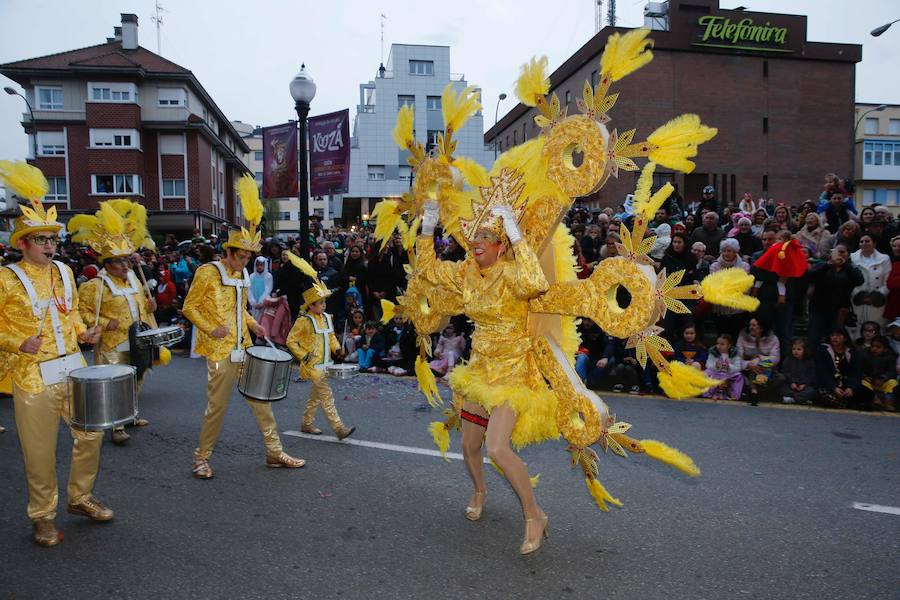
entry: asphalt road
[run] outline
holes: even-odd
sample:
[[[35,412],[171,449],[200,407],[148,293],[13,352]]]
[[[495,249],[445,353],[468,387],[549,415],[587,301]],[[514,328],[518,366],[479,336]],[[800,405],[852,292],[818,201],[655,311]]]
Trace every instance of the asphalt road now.
[[[117,511],[114,522],[98,524],[65,513],[65,486],[72,443],[66,429],[60,428],[59,461],[61,507],[57,525],[67,537],[56,549],[42,549],[32,543],[25,513],[26,487],[10,399],[0,400],[0,422],[9,428],[0,438],[0,565],[0,598],[445,598],[764,599],[900,598],[900,515],[854,509],[853,502],[900,507],[900,420],[896,417],[617,396],[606,397],[619,419],[632,423],[634,437],[661,439],[692,455],[704,474],[693,480],[647,458],[606,456],[601,460],[601,481],[625,506],[606,515],[593,505],[578,471],[571,470],[561,441],[522,452],[533,473],[542,473],[537,495],[549,518],[551,538],[535,556],[517,555],[524,528],[517,500],[505,481],[487,466],[489,491],[483,520],[473,524],[462,516],[471,488],[461,462],[417,453],[282,435],[286,451],[309,461],[302,470],[266,470],[262,443],[249,410],[235,392],[212,463],[216,478],[198,482],[189,473],[205,402],[204,362],[176,357],[171,365],[152,374],[143,388],[142,413],[152,424],[136,431],[126,448],[105,443],[96,494]],[[412,379],[367,375],[332,382],[343,419],[359,428],[351,440],[433,450],[426,424],[440,415],[413,410],[422,400]],[[288,399],[274,406],[281,431],[297,430],[308,384],[294,384]],[[456,436],[450,451],[460,451]]]

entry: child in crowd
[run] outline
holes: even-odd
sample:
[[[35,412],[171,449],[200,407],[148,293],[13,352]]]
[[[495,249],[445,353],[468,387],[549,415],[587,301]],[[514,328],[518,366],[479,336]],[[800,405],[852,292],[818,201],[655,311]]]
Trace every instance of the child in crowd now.
[[[857,339],[855,343],[858,349],[861,350],[870,347],[872,340],[881,335],[881,327],[877,322],[871,321],[865,321],[861,327],[861,337]]]
[[[734,401],[741,397],[744,381],[741,371],[741,359],[734,345],[731,336],[727,334],[720,334],[717,339],[716,345],[709,349],[705,372],[707,376],[720,381],[718,385],[706,392],[703,396],[719,399],[727,398]]]
[[[792,233],[788,230],[784,229],[777,232],[776,237],[777,242],[762,254],[753,265],[756,268],[774,273],[778,276],[777,287],[779,304],[784,304],[786,300],[786,283],[788,278],[798,278],[803,276],[808,269],[807,255],[803,248],[796,240],[792,239]],[[758,279],[754,284],[751,294],[756,295],[758,289],[763,285],[763,281]]]
[[[680,340],[674,344],[672,360],[678,361],[701,370],[704,369],[708,356],[708,351],[701,343],[697,341],[697,334],[695,325],[689,322],[684,328]]]
[[[382,360],[386,367],[387,372],[393,375],[400,376],[405,375],[413,370],[413,365],[416,354],[416,334],[413,325],[405,316],[397,314],[386,329],[386,341],[385,346],[387,350]]]
[[[430,368],[439,376],[446,381],[451,371],[461,356],[465,348],[465,337],[457,334],[452,323],[445,327],[437,343],[433,353],[434,359],[430,363]]]
[[[620,392],[626,389],[630,394],[639,394],[641,390],[640,384],[643,380],[644,374],[636,358],[634,349],[626,349],[624,340],[613,338],[613,345],[614,365],[608,379],[614,383],[612,388],[614,392]]]
[[[350,319],[346,324],[343,344],[343,348],[346,355],[344,362],[353,363],[358,363],[358,358],[357,349],[365,333],[364,329],[365,325],[364,313],[358,309],[352,311]]]
[[[383,336],[379,331],[378,323],[374,321],[370,321],[365,324],[364,331],[364,335],[360,341],[356,351],[357,355],[357,360],[360,370],[365,370],[371,372],[384,372],[383,368],[375,365],[376,360],[380,360],[384,353],[384,340]]]
[[[868,348],[864,348],[861,353],[862,387],[860,391],[860,398],[861,408],[868,410],[875,409],[894,410],[893,391],[897,385],[896,372],[896,358],[890,349],[888,340],[880,335],[873,338]]]
[[[811,405],[816,397],[815,382],[815,365],[811,357],[804,339],[796,337],[792,342],[790,355],[781,363],[781,372],[783,376],[782,401],[787,404],[793,403]]]

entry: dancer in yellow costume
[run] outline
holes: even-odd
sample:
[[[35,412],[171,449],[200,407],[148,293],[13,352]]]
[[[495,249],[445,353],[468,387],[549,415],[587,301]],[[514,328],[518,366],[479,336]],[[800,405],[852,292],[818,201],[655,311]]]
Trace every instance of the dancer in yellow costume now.
[[[335,406],[333,393],[328,384],[326,367],[330,364],[332,355],[341,356],[343,351],[334,333],[331,315],[324,312],[326,299],[333,293],[320,282],[314,269],[304,260],[288,252],[289,259],[302,271],[314,279],[314,285],[304,292],[302,311],[306,311],[297,318],[285,342],[289,350],[300,363],[299,372],[301,377],[311,381],[311,389],[302,420],[301,431],[315,435],[319,435],[323,432],[313,424],[317,407],[321,406],[327,420],[338,439],[343,439],[349,436],[355,431],[355,427],[347,427],[342,421]]]
[[[207,358],[208,386],[208,403],[201,428],[199,445],[195,450],[192,471],[196,478],[209,479],[214,475],[208,462],[220,432],[229,400],[239,375],[245,348],[251,345],[250,330],[260,337],[265,335],[265,329],[254,321],[247,310],[247,291],[249,287],[249,276],[245,268],[252,255],[261,249],[260,234],[256,229],[263,214],[263,208],[258,196],[258,188],[253,178],[245,174],[238,182],[237,189],[249,228],[231,232],[225,245],[225,257],[221,260],[204,265],[197,269],[183,307],[183,313],[197,328],[195,352]],[[306,461],[288,455],[283,450],[270,403],[247,400],[263,436],[266,452],[266,467],[301,468]]]
[[[441,329],[450,316],[464,313],[475,322],[470,363],[455,368],[449,380],[454,399],[445,422],[433,422],[429,428],[442,453],[450,446],[449,431],[461,428],[464,458],[474,489],[464,515],[472,521],[481,518],[486,493],[481,450],[484,439],[492,462],[506,476],[521,502],[525,524],[522,554],[537,551],[546,535],[548,520],[535,499],[527,468],[511,448],[565,437],[574,465],[580,466],[590,494],[603,511],[609,503],[621,505],[599,482],[598,456],[591,445],[619,454],[644,453],[694,476],[700,471],[688,456],[655,440],[638,441],[625,435],[632,425],[617,421],[601,398],[585,387],[573,369],[577,346],[576,317],[588,317],[614,337],[626,338],[643,367],[649,358],[657,366],[661,388],[674,397],[697,395],[715,383],[693,368],[666,361],[661,353],[671,349],[656,324],[667,310],[688,312],[681,299],[699,299],[752,309],[756,301],[744,295],[754,280],[741,271],[726,270],[706,279],[702,285],[679,286],[683,272],[655,274],[647,255],[656,237],[644,238],[650,218],[673,190],[668,183],[651,196],[652,175],[656,164],[690,173],[699,145],[716,134],[695,115],[683,115],[656,129],[645,141],[632,143],[636,131],[608,131],[609,113],[619,96],[608,92],[611,84],[651,61],[649,31],[643,29],[611,35],[601,59],[597,86],[586,81],[578,105],[581,115],[567,116],[555,94],[548,95],[547,58],[533,59],[523,67],[515,89],[520,101],[538,111],[535,121],[542,133],[502,154],[489,172],[470,159],[455,156],[454,134],[481,108],[473,87],[456,92],[450,84],[441,96],[445,130],[430,156],[414,137],[412,109],[401,109],[393,138],[408,154],[414,174],[414,188],[399,200],[384,200],[375,207],[376,237],[385,241],[398,230],[412,265],[407,289],[396,306],[383,301],[386,316],[399,312],[412,319],[419,336],[420,353],[415,366],[421,389],[435,406],[442,402],[426,360],[431,350],[430,334]],[[637,184],[633,230],[622,227],[619,256],[601,262],[587,280],[576,279],[571,236],[561,221],[575,198],[594,193],[612,176],[639,169],[633,158],[650,157]],[[436,261],[432,235],[437,222],[467,250],[466,261],[455,263]],[[632,296],[628,306],[619,305],[616,293],[621,286]],[[578,166],[573,157],[576,151],[583,156]]]
[[[0,349],[5,362],[0,367],[0,379],[11,376],[16,425],[23,454],[29,494],[27,513],[32,522],[34,541],[44,547],[57,545],[62,537],[55,527],[58,494],[56,472],[56,447],[60,417],[68,424],[70,419],[66,380],[68,371],[84,366],[78,343],[95,344],[100,336],[99,327],[87,328],[81,319],[74,277],[68,266],[53,260],[62,224],[57,222],[55,206],[45,210],[40,201],[48,189],[47,181],[39,170],[27,164],[0,161],[0,179],[18,195],[28,199],[31,206],[22,206],[23,215],[15,219],[9,242],[23,253],[22,261],[0,269]],[[102,432],[84,432],[69,427],[73,439],[72,460],[68,485],[68,512],[86,516],[95,521],[107,521],[113,518],[113,511],[92,495],[99,466]]]
[[[86,243],[98,253],[103,267],[96,278],[84,283],[79,290],[80,313],[87,326],[100,325],[102,333],[100,345],[94,351],[94,364],[131,365],[129,329],[135,322],[154,323],[155,300],[148,296],[130,267],[130,257],[148,236],[145,224],[131,216],[138,213],[147,214],[143,207],[125,199],[100,202],[100,208],[95,215],[79,215],[71,219],[67,226],[75,242]],[[113,430],[112,441],[120,445],[131,439],[124,426]],[[137,418],[134,426],[146,426],[149,422],[143,418]],[[136,394],[140,395],[143,376],[136,381]],[[100,302],[99,312],[97,308],[98,297]],[[94,322],[99,313],[99,323]],[[167,355],[168,349],[162,349]]]

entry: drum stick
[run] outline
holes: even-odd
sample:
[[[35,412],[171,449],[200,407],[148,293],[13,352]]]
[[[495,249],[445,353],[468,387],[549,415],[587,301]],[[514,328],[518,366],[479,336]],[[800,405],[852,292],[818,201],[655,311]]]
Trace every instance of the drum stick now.
[[[44,310],[44,312],[40,322],[38,330],[35,337],[40,337],[42,332],[43,327],[49,312],[50,308],[49,304]]]
[[[269,337],[265,336],[264,337],[265,341],[269,344],[268,345],[274,349],[278,349],[276,347]]]
[[[95,311],[95,326],[99,326],[100,324],[99,318],[102,301],[104,286],[103,280],[98,278],[97,280],[99,285],[98,295],[97,295]],[[102,337],[102,327],[100,331]],[[97,342],[99,345],[99,337]]]

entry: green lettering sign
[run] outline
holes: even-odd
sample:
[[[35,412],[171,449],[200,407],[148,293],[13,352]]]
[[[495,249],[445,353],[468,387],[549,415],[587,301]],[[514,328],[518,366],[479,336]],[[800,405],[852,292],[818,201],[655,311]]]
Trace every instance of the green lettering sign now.
[[[745,18],[733,23],[730,18],[712,15],[706,15],[698,19],[698,24],[702,29],[700,42],[695,42],[691,45],[710,47],[742,49],[758,51],[779,52],[792,52],[788,48],[772,48],[771,44],[782,46],[786,43],[788,28],[771,26],[768,21],[763,25],[756,25],[751,18]],[[765,44],[768,46],[746,45],[749,44]]]

